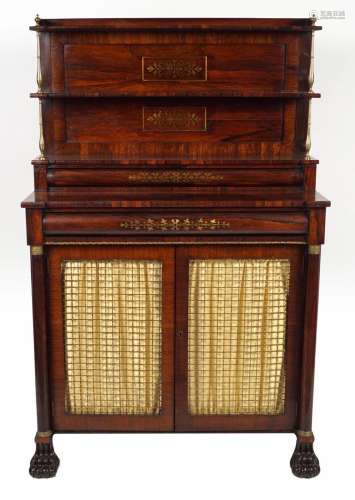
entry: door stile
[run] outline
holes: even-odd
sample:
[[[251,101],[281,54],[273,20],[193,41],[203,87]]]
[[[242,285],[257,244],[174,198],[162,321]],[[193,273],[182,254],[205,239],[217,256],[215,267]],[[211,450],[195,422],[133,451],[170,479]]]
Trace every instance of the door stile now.
[[[188,363],[187,355],[188,331],[188,285],[189,281],[188,268],[188,259],[185,247],[180,247],[176,249],[176,259],[175,263],[176,275],[175,285],[176,303],[176,321],[175,364],[175,421],[174,430],[178,431],[181,423],[187,413],[187,381],[186,374]]]

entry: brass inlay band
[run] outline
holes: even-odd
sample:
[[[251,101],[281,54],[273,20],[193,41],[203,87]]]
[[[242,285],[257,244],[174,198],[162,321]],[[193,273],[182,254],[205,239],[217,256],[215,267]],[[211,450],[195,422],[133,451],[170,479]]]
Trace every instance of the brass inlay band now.
[[[31,246],[31,255],[37,256],[39,255],[43,255],[43,246]]]
[[[200,57],[177,59],[162,58],[142,57],[142,81],[169,81],[173,80],[202,81],[207,81],[207,56],[200,56]]]
[[[308,248],[308,253],[311,255],[319,255],[321,252],[321,245],[309,245]]]
[[[307,431],[297,430],[296,432],[297,436],[302,437],[313,437],[313,432],[311,431]]]
[[[176,171],[159,171],[155,172],[147,172],[137,173],[129,175],[128,179],[132,181],[154,183],[167,182],[183,184],[195,181],[212,181],[223,180],[223,175],[219,175],[213,174],[209,172],[198,172]]]
[[[206,116],[207,114],[206,107],[183,108],[179,106],[180,107],[143,107],[143,131],[166,131],[170,132],[187,131],[207,131],[207,123]]]
[[[54,433],[50,430],[46,431],[41,431],[37,432],[36,437],[43,438],[47,437],[51,437],[53,434]]]
[[[167,219],[163,218],[159,219],[153,219],[149,218],[147,219],[134,219],[121,222],[120,227],[127,230],[145,230],[152,231],[156,230],[165,231],[191,231],[196,230],[200,231],[205,230],[217,230],[229,228],[230,223],[222,220],[214,219],[206,219],[202,218],[196,219],[191,219],[187,218],[181,219],[177,218]]]

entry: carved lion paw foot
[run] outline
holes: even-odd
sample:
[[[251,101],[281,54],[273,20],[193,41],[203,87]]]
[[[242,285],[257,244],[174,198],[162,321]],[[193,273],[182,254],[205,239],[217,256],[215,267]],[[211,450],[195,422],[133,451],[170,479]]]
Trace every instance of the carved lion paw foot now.
[[[35,478],[50,478],[55,476],[60,462],[58,456],[55,454],[52,443],[36,443],[36,451],[32,459],[31,459],[29,471],[30,475]]]
[[[292,456],[290,463],[291,468],[294,475],[300,478],[311,478],[317,476],[320,472],[320,468],[319,461],[313,450],[313,446],[312,443],[306,443],[298,442],[295,450]]]

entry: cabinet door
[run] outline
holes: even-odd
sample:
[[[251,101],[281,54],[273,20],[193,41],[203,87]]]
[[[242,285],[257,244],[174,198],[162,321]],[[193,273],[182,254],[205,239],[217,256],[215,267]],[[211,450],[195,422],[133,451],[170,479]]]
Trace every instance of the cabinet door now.
[[[176,406],[176,429],[181,431],[266,430],[292,430],[296,423],[300,353],[303,321],[303,302],[302,293],[304,248],[299,245],[249,245],[188,246],[177,250],[176,271],[177,280],[176,325],[178,334],[176,348],[176,386],[175,390]]]
[[[129,430],[171,430],[173,426],[173,359],[174,305],[174,250],[168,247],[126,246],[59,246],[48,248],[48,271],[52,412],[54,430],[112,431]]]

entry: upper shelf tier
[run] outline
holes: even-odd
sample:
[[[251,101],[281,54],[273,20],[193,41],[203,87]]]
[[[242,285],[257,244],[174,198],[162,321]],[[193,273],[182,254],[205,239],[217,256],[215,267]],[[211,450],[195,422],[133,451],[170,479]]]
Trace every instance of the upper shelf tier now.
[[[321,94],[316,92],[268,91],[243,91],[233,90],[232,86],[227,83],[222,90],[220,85],[209,85],[207,90],[205,86],[202,89],[195,85],[182,85],[178,88],[174,89],[161,89],[157,86],[155,91],[152,85],[149,90],[143,86],[136,90],[122,90],[118,92],[62,92],[36,92],[30,93],[30,97],[42,99],[49,98],[103,98],[107,97],[114,98],[138,96],[145,97],[230,97],[253,98],[285,98],[289,99],[296,98],[320,98]]]
[[[152,31],[224,31],[228,32],[249,31],[304,31],[319,30],[323,28],[314,25],[315,19],[311,18],[242,18],[235,19],[223,18],[192,19],[180,18],[136,19],[103,18],[69,19],[42,19],[36,18],[37,25],[29,27],[33,31],[50,31],[54,32],[67,31],[135,31],[139,30]]]
[[[234,159],[241,157],[284,157],[303,154],[307,151],[308,111],[309,99],[276,99],[196,97],[192,99],[188,97],[152,97],[148,98],[132,97],[121,99],[109,97],[105,99],[91,97],[76,99],[42,99],[42,114],[44,143],[43,155],[51,160],[61,156],[100,158],[144,160],[159,158],[174,160]]]
[[[247,29],[234,32],[216,33],[207,22],[203,32],[197,27],[188,33],[165,30],[163,25],[158,32],[146,30],[144,24],[133,23],[137,30],[132,32],[99,33],[94,30],[88,32],[72,31],[65,32],[65,22],[61,32],[40,33],[39,40],[38,94],[44,97],[85,96],[177,96],[294,97],[319,97],[312,90],[313,81],[312,58],[312,31],[266,32],[255,29],[260,20],[256,20],[256,25],[250,22]],[[312,28],[308,19],[307,23],[294,26]],[[194,21],[185,21],[189,26],[194,27]],[[293,26],[289,21],[281,27]]]

